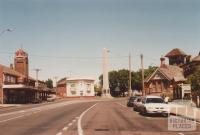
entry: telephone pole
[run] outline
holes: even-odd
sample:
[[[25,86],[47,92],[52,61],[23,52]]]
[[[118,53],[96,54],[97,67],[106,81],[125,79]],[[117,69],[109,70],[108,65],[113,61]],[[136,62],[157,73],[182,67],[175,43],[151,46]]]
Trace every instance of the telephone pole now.
[[[144,83],[144,69],[143,65],[144,67],[143,62],[143,54],[141,54],[141,71],[142,75],[141,73],[142,77],[142,95],[145,96]]]
[[[39,87],[38,76],[39,71],[40,71],[42,70],[37,68],[33,70],[36,72],[36,87],[38,88]]]
[[[130,98],[132,94],[131,81],[131,53],[129,53],[129,84],[128,95]]]

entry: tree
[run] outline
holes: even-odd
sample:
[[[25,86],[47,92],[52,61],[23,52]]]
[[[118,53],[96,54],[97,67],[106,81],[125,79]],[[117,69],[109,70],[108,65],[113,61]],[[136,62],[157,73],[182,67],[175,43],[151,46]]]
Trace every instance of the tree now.
[[[49,79],[45,81],[45,85],[46,84],[48,88],[53,88],[53,81],[50,79]]]
[[[109,72],[109,83],[110,91],[111,95],[115,97],[120,96],[125,96],[125,92],[129,91],[128,90],[129,74],[129,70],[125,69],[121,69],[117,71],[115,70]],[[132,90],[141,90],[142,88],[141,70],[139,70],[139,71],[131,73],[132,78],[131,80],[132,84],[131,86]],[[146,77],[150,75],[154,72],[157,67],[154,67],[150,66],[149,68],[144,70],[144,76]],[[103,85],[103,75],[100,75],[99,80],[100,80],[100,84]]]
[[[188,79],[188,83],[192,84],[191,85],[192,90],[195,91],[199,90],[200,92],[200,66],[198,66],[194,72],[193,74],[189,75]]]

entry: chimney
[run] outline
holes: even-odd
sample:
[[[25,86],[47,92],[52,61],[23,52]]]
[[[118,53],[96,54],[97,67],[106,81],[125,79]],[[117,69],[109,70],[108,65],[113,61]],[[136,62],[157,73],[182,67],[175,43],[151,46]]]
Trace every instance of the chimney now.
[[[160,60],[161,64],[160,62],[160,67],[164,67],[165,65],[165,58],[162,56],[161,56]]]
[[[186,64],[188,64],[191,60],[191,55],[188,55],[186,58]]]
[[[10,64],[10,69],[14,69],[13,64]]]

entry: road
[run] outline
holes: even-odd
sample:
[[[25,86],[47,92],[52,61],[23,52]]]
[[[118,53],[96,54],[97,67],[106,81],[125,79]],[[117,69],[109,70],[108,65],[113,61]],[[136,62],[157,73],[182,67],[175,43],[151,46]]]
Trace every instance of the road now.
[[[167,126],[167,118],[161,117],[146,117],[142,116],[136,112],[132,111],[132,109],[125,106],[125,100],[98,101],[84,100],[77,100],[73,101],[65,101],[49,104],[28,106],[29,107],[18,107],[17,109],[7,110],[7,112],[0,113],[0,135],[162,135],[200,135],[200,125],[197,123],[197,130],[192,132],[174,132],[168,131]]]

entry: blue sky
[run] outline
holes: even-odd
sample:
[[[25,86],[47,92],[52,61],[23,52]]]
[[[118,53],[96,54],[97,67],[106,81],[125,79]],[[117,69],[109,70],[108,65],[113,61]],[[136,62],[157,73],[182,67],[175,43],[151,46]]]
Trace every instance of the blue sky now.
[[[110,50],[110,69],[128,68],[128,58],[125,57],[130,51],[133,57],[133,70],[137,70],[140,65],[139,55],[143,52],[144,58],[145,66],[154,65],[159,65],[159,59],[161,55],[164,55],[173,48],[180,48],[188,54],[195,56],[200,50],[200,0],[0,0],[0,30],[11,28],[15,30],[12,32],[7,32],[0,36],[0,63],[6,65],[13,62],[13,53],[22,46],[29,53],[30,65],[30,74],[34,77],[34,68],[41,68],[40,77],[42,79],[53,78],[55,75],[61,78],[65,76],[90,76],[96,79],[102,71],[102,49],[105,47]],[[50,57],[42,57],[44,56],[52,56]]]

